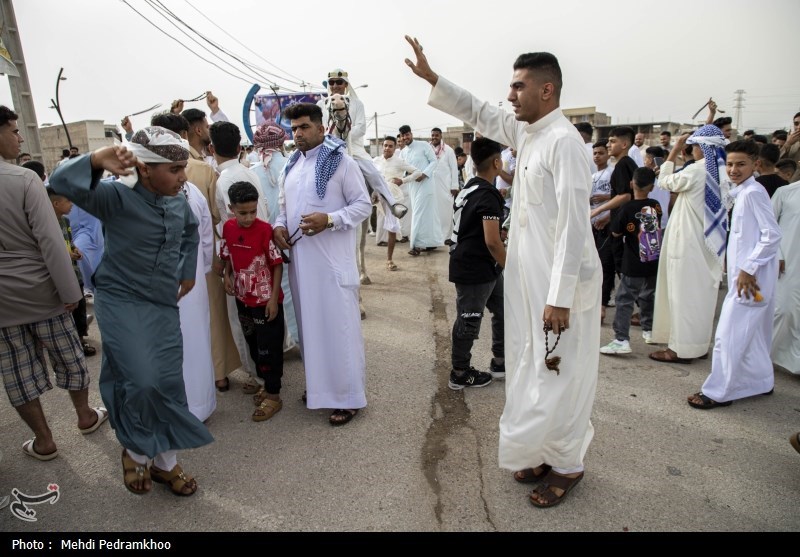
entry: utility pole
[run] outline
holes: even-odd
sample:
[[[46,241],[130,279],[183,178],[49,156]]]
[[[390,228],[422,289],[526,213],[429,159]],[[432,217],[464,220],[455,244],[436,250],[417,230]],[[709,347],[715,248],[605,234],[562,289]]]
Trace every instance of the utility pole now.
[[[378,126],[378,115],[376,111],[374,114],[375,136],[375,141],[376,151],[375,156],[378,156],[380,153],[379,145]]]
[[[735,103],[734,107],[735,111],[735,125],[737,132],[741,129],[741,120],[744,99],[744,95],[746,91],[740,89],[735,91]]]
[[[24,151],[30,152],[35,160],[43,162],[43,157],[38,128],[29,79],[13,5],[12,0],[0,0],[0,26],[3,40],[20,75],[19,77],[8,76],[11,94],[15,112],[19,115],[18,126],[25,141]]]

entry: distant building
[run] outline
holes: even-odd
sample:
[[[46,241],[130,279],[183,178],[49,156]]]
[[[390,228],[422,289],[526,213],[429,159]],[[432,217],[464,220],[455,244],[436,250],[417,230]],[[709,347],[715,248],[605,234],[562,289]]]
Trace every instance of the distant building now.
[[[79,153],[84,154],[102,147],[113,145],[122,139],[117,131],[116,126],[104,124],[103,120],[86,120],[67,124],[72,145],[78,148]],[[62,151],[70,147],[63,126],[59,125],[52,125],[39,128],[39,132],[45,168],[49,175],[61,159]]]
[[[660,134],[665,131],[669,131],[673,135],[672,143],[674,144],[675,139],[683,133],[694,131],[699,126],[692,124],[663,121],[661,122],[637,123],[621,123],[604,125],[595,127],[595,140],[608,138],[610,131],[614,128],[620,126],[626,126],[632,128],[635,133],[643,133],[645,137],[645,146],[660,146]]]
[[[611,124],[611,117],[604,113],[597,111],[596,107],[592,106],[593,107],[587,107],[564,109],[562,111],[564,115],[571,123],[575,124],[583,122],[587,122],[594,127],[609,125]]]

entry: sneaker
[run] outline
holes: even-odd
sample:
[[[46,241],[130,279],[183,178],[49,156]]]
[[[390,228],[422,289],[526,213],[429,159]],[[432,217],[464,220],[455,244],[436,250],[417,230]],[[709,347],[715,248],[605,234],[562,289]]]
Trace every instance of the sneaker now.
[[[500,364],[495,363],[494,357],[490,362],[489,372],[493,379],[500,380],[505,380],[505,367],[504,362]]]
[[[655,344],[655,343],[652,339],[652,332],[650,331],[642,331],[642,337],[644,340],[646,344]]]
[[[472,367],[471,367],[461,375],[457,375],[455,370],[451,371],[448,385],[451,390],[461,390],[467,387],[483,387],[491,383],[493,379],[490,373],[479,371]]]
[[[632,352],[630,345],[628,340],[619,340],[615,339],[607,345],[600,348],[600,352],[603,354],[613,355],[616,354],[628,354]]]

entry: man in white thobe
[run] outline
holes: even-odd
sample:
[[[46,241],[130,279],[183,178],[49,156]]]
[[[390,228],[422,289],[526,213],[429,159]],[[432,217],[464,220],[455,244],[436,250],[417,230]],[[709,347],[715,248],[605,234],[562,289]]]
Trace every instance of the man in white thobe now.
[[[773,339],[771,353],[772,362],[794,374],[800,375],[800,181],[778,189],[772,198],[772,205],[783,236],[780,257],[780,277],[778,281],[775,308]]]
[[[767,191],[753,177],[759,147],[753,141],[736,141],[726,146],[728,175],[733,185],[729,192],[735,201],[731,218],[731,228],[727,249],[728,291],[721,310],[715,340],[711,372],[699,392],[689,397],[688,403],[695,408],[705,409],[730,405],[733,400],[759,395],[773,393],[774,375],[770,354],[775,306],[775,296],[779,267],[778,253],[780,248],[781,234]]]
[[[712,126],[704,126],[689,139],[687,135],[680,136],[661,169],[658,182],[659,188],[678,194],[670,215],[670,222],[663,237],[656,290],[652,336],[653,343],[667,343],[667,349],[650,353],[650,359],[667,363],[689,363],[692,359],[706,356],[711,341],[725,249],[725,242],[723,221],[719,221],[717,227],[723,229],[717,243],[712,244],[713,236],[706,237],[707,222],[706,189],[707,178],[718,185],[721,172],[716,151],[725,144],[722,132]],[[693,144],[693,153],[698,162],[674,174],[675,164],[687,141]],[[707,135],[700,136],[701,129]],[[716,170],[716,177],[710,174]]]
[[[362,173],[357,163],[345,151],[345,142],[325,135],[321,109],[315,104],[299,103],[286,108],[284,117],[290,120],[298,151],[291,156],[287,164],[281,188],[281,210],[275,224],[274,239],[279,248],[291,251],[289,274],[295,312],[299,327],[301,353],[305,369],[308,409],[333,408],[330,424],[336,426],[349,422],[359,409],[366,406],[365,381],[365,357],[358,297],[360,284],[355,255],[356,229],[371,213],[371,205]]]
[[[417,178],[420,173],[411,165],[403,160],[396,152],[396,138],[387,135],[383,143],[383,155],[374,158],[373,162],[390,188],[396,188],[397,192],[393,192],[396,200],[403,202],[405,198],[401,187]],[[393,253],[397,234],[386,230],[383,226],[383,205],[379,203],[376,236],[376,243],[384,242],[387,247],[387,270],[396,270],[396,266],[393,262]],[[406,214],[401,221],[406,218],[410,215]]]
[[[405,207],[398,204],[388,186],[372,163],[372,159],[364,147],[364,139],[366,132],[366,122],[365,109],[354,88],[351,84],[348,72],[337,68],[328,73],[328,79],[327,83],[329,95],[328,99],[321,99],[317,104],[323,112],[323,124],[330,134],[334,132],[330,120],[330,114],[327,104],[332,94],[346,95],[349,100],[349,109],[350,127],[345,138],[347,145],[347,152],[355,160],[362,172],[369,190],[378,196],[379,201],[384,209],[384,228],[396,233],[401,233],[399,220],[405,213]]]
[[[199,244],[196,268],[196,283],[194,288],[178,302],[181,329],[183,337],[183,374],[188,406],[191,413],[201,421],[208,419],[216,408],[215,381],[215,373],[211,350],[210,311],[208,294],[206,284],[206,274],[211,271],[214,252],[214,236],[211,213],[202,192],[190,182],[184,182],[183,192],[191,209],[198,221]]]
[[[441,242],[450,246],[453,229],[453,216],[454,194],[459,191],[458,178],[458,168],[454,150],[443,141],[441,128],[433,128],[431,132],[431,144],[438,161],[434,173],[434,177],[439,223],[441,231]]]
[[[517,471],[514,476],[519,482],[543,481],[530,495],[530,503],[541,508],[559,504],[583,476],[583,458],[594,433],[590,419],[595,393],[599,364],[596,346],[600,339],[601,268],[590,227],[588,210],[591,182],[588,155],[580,136],[558,107],[562,80],[557,58],[549,53],[522,54],[515,63],[509,98],[515,114],[478,99],[432,71],[417,40],[407,37],[415,52],[417,62],[406,61],[413,71],[433,85],[429,104],[481,130],[482,135],[516,149],[518,156],[505,280],[506,360],[506,405],[500,420],[499,466]],[[553,349],[557,336],[562,335],[557,348]],[[561,360],[544,361],[557,355]]]
[[[243,166],[238,160],[241,147],[241,133],[235,124],[225,121],[217,121],[208,129],[219,176],[217,180],[216,203],[220,218],[217,228],[217,237],[222,238],[222,228],[227,220],[234,218],[230,205],[228,190],[234,183],[242,181],[250,183],[257,189],[260,197],[256,208],[258,218],[268,223],[268,209],[265,202],[258,176],[251,170]],[[228,317],[235,344],[239,353],[243,369],[251,378],[245,386],[245,392],[249,393],[257,390],[259,381],[239,320],[235,297],[227,296]]]
[[[433,249],[443,245],[443,238],[440,238],[441,230],[437,206],[435,184],[433,177],[438,161],[430,144],[414,140],[410,126],[404,125],[399,128],[405,147],[401,152],[402,159],[410,164],[422,173],[414,181],[409,183],[409,195],[411,203],[412,220],[409,255],[418,256],[422,250]]]

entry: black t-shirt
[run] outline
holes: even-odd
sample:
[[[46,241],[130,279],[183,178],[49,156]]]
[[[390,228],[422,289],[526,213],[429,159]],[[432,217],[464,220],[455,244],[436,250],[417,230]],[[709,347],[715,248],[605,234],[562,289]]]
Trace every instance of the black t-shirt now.
[[[772,174],[770,175],[765,175],[757,177],[756,179],[766,190],[770,198],[774,195],[775,192],[778,188],[790,184],[782,178],[777,174]]]
[[[662,239],[661,221],[662,211],[660,204],[655,200],[649,199],[632,200],[622,206],[619,210],[616,220],[612,220],[612,232],[623,235],[624,249],[622,267],[622,274],[632,277],[649,277],[657,275]]]
[[[484,220],[496,221],[499,232],[502,224],[504,201],[501,195],[494,185],[479,177],[474,177],[468,181],[461,193],[457,196],[454,205],[454,234],[456,241],[450,252],[449,273],[450,282],[461,284],[477,284],[491,282],[502,270],[494,259],[486,245],[483,227]]]
[[[618,160],[615,166],[610,179],[611,191],[611,200],[618,195],[629,194],[632,196],[631,182],[633,178],[633,175],[638,166],[631,157],[625,155]],[[618,216],[620,208],[611,211],[610,217],[612,221]]]

